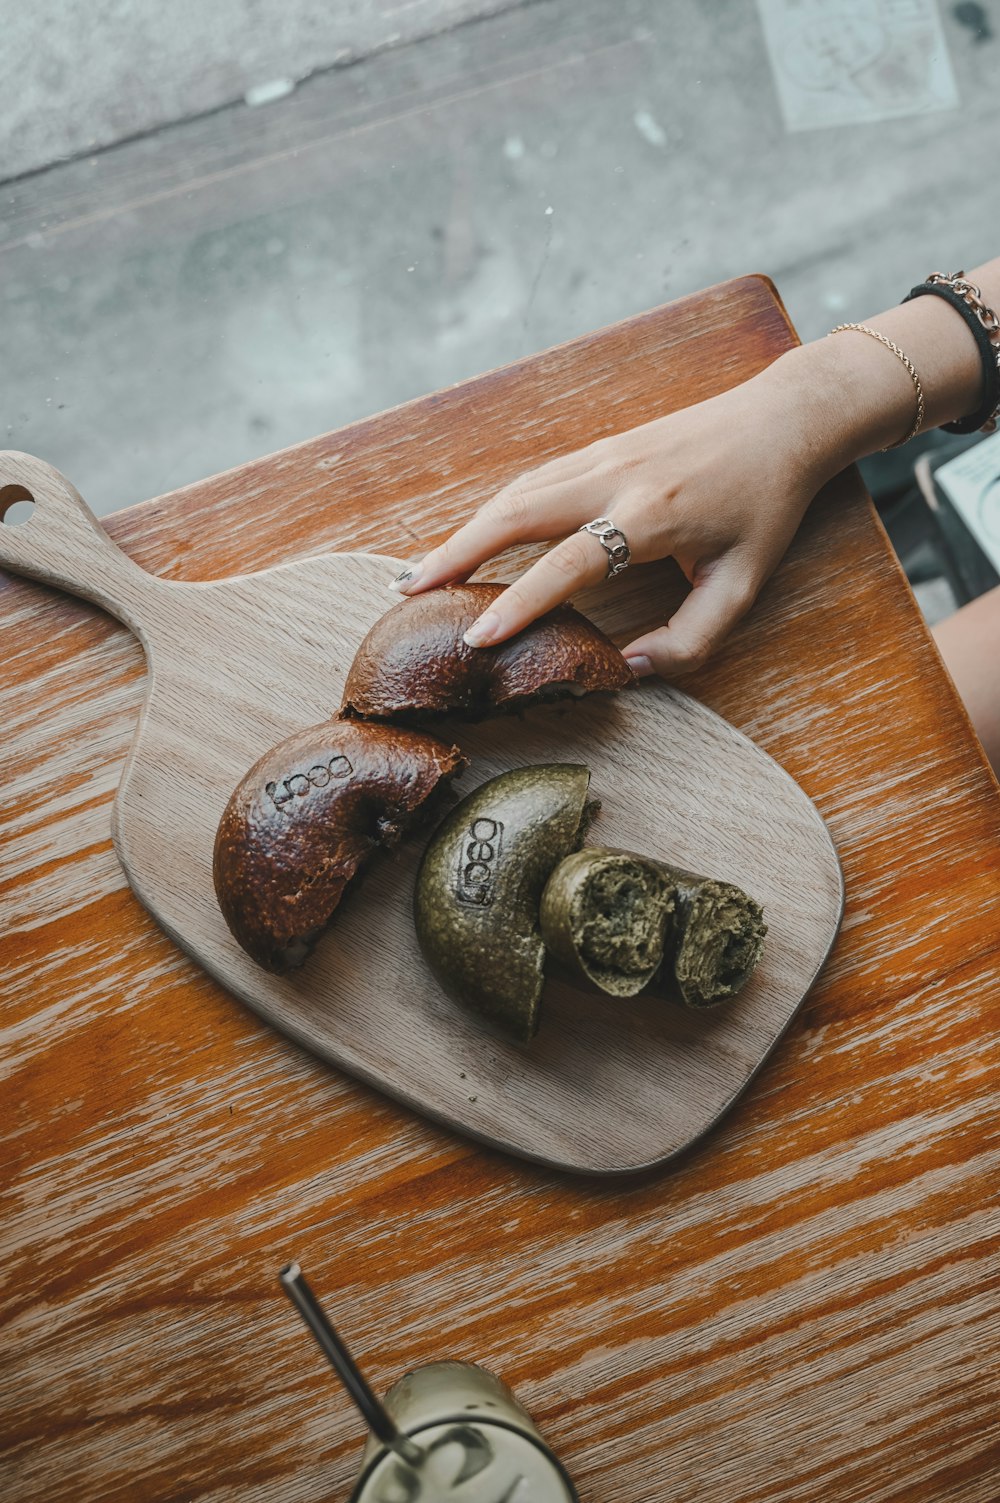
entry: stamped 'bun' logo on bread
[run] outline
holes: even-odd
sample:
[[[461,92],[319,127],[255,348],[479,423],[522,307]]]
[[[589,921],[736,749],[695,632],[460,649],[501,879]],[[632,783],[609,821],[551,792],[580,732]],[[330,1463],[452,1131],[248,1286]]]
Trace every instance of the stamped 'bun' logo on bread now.
[[[460,903],[481,908],[487,907],[494,901],[495,879],[502,847],[503,823],[488,817],[481,816],[473,820],[462,843],[457,869],[456,895]]]
[[[280,782],[271,781],[266,784],[265,791],[276,809],[281,811],[296,798],[301,798],[314,789],[320,789],[336,781],[344,781],[350,778],[354,770],[350,761],[346,756],[339,754],[334,756],[328,762],[315,764],[305,772],[295,772]]]

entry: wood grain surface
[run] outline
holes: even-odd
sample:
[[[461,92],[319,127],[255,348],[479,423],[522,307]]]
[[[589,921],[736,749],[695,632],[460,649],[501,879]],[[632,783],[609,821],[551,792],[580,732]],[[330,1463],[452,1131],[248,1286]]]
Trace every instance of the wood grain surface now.
[[[446,724],[438,729],[473,758],[463,793],[517,765],[575,761],[591,768],[591,793],[605,800],[595,834],[606,843],[739,883],[763,905],[768,926],[764,958],[735,1004],[697,1013],[654,999],[608,1002],[565,982],[548,986],[539,1035],[527,1048],[499,1038],[445,996],[419,953],[413,921],[413,892],[426,832],[367,870],[362,888],[300,971],[271,975],[246,955],[227,928],[212,885],[215,833],[234,788],[257,759],[294,733],[327,720],[342,701],[345,678],[368,629],[393,605],[386,587],[401,562],[372,554],[332,553],[209,583],[166,580],[139,569],[112,543],[68,480],[36,457],[1,451],[0,493],[24,490],[35,503],[27,525],[0,528],[0,565],[92,599],[131,625],[145,646],[148,688],[111,816],[115,847],[134,892],[175,941],[228,989],[293,1039],[420,1111],[485,1142],[557,1168],[616,1174],[650,1168],[690,1146],[736,1100],[790,1022],[831,948],[842,914],[843,882],[835,851],[814,805],[770,757],[698,701],[658,681],[571,707],[559,703],[482,725]],[[648,581],[637,575],[603,596],[631,637],[651,616]]]
[[[996,1099],[1000,805],[992,778],[857,480],[845,476],[819,497],[783,565],[720,658],[689,687],[763,746],[804,786],[830,824],[846,873],[848,909],[831,961],[781,1045],[728,1119],[669,1171],[602,1185],[519,1163],[435,1127],[301,1052],[238,1006],[173,945],[129,892],[109,839],[110,808],[143,698],[143,653],[127,631],[99,611],[19,580],[0,582],[3,1120],[0,1492],[8,1499],[304,1502],[345,1497],[361,1451],[357,1425],[277,1289],[277,1266],[296,1255],[381,1388],[409,1365],[447,1354],[481,1361],[509,1381],[567,1463],[586,1503],[995,1500],[1000,1493]],[[748,277],[109,519],[109,532],[142,568],[177,579],[220,577],[339,547],[407,556],[428,547],[485,495],[528,465],[709,394],[760,369],[794,338],[767,282]],[[665,565],[644,571],[664,610],[678,583]]]

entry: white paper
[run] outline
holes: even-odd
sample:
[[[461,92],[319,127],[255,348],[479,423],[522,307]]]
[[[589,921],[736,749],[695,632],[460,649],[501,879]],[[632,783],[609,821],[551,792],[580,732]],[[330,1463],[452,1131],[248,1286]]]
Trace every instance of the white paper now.
[[[966,450],[936,470],[935,480],[945,493],[996,570],[1000,573],[1000,430]]]
[[[956,108],[959,101],[936,0],[758,0],[758,7],[786,128],[793,131],[876,121]]]

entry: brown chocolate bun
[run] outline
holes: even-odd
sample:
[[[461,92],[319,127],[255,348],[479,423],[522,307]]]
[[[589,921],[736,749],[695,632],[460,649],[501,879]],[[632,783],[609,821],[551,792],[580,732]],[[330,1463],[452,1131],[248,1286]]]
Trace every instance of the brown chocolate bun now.
[[[557,607],[497,647],[469,648],[462,634],[506,587],[495,582],[448,586],[408,598],[391,608],[375,623],[359,647],[346,682],[340,716],[350,719],[419,723],[450,713],[472,720],[516,709],[530,702],[582,695],[599,690],[619,690],[635,682],[634,672],[612,643],[593,623],[570,606]]]
[[[214,854],[214,881],[220,908],[236,940],[262,967],[279,972],[300,967],[333,917],[347,887],[378,847],[392,847],[419,818],[432,812],[446,784],[469,765],[461,751],[420,732],[395,727],[331,721],[296,733],[267,752],[249,771],[231,796],[218,828]]]

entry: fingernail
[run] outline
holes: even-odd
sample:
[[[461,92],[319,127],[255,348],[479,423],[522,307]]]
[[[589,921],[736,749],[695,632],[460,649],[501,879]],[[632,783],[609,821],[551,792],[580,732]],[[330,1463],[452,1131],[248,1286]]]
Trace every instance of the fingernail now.
[[[405,594],[418,580],[422,571],[421,564],[415,564],[400,572],[391,582],[388,587],[390,591]]]
[[[643,655],[627,656],[625,660],[629,665],[637,676],[641,678],[652,675],[655,671],[651,660],[647,657]]]
[[[493,611],[487,611],[476,620],[467,630],[464,634],[464,642],[471,647],[480,647],[488,644],[500,629],[500,619],[497,613]]]

